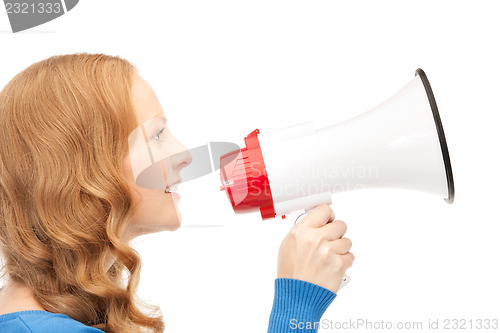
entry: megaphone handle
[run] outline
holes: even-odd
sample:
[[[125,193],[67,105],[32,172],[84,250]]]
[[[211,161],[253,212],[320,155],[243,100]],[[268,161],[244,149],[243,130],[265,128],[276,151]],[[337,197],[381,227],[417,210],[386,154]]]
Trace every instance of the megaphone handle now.
[[[294,225],[304,217],[312,208],[310,209],[304,210],[291,212],[291,217],[293,221],[294,219]],[[346,274],[345,274],[340,285],[339,290],[341,289],[348,284],[351,280],[351,278]]]

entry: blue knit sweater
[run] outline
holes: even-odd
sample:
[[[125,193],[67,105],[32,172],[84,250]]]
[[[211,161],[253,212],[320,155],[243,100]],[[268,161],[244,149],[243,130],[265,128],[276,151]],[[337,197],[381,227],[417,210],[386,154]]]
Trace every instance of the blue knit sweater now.
[[[311,283],[300,280],[283,278],[275,279],[275,292],[272,310],[270,315],[268,333],[317,332],[317,326],[324,312],[336,296],[336,294],[327,289]],[[0,315],[0,333],[60,333],[64,332],[81,333],[98,333],[103,331],[85,325],[65,315],[38,310],[28,310]]]

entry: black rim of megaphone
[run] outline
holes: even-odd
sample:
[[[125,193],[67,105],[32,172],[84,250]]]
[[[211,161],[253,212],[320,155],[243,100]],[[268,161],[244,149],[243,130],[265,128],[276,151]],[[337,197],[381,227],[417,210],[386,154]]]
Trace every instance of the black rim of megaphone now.
[[[415,75],[419,75],[426,91],[427,95],[432,111],[440,143],[443,159],[445,166],[447,180],[448,190],[448,198],[444,200],[450,204],[453,203],[455,194],[453,176],[451,164],[446,140],[445,135],[435,99],[428,79],[424,71],[420,68],[416,70]]]

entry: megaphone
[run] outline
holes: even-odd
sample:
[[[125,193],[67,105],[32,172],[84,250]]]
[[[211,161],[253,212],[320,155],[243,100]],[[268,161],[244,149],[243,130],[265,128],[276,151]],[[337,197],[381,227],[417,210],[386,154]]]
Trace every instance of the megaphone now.
[[[423,70],[417,69],[414,78],[398,92],[377,107],[347,121],[319,129],[309,122],[272,131],[254,130],[245,137],[245,147],[220,156],[221,190],[225,190],[236,214],[260,210],[262,219],[272,218],[309,210],[322,203],[331,204],[332,195],[343,191],[367,188],[397,188],[418,190],[442,197],[450,205],[454,199],[454,184],[451,164],[445,136],[432,89]]]

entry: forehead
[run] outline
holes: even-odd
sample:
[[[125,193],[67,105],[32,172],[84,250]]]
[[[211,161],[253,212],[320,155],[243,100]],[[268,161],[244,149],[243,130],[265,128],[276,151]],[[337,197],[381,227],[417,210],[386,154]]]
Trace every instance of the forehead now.
[[[132,91],[133,99],[135,107],[137,113],[138,123],[141,124],[155,117],[161,115],[165,115],[163,110],[156,94],[151,86],[140,76],[136,74]]]

